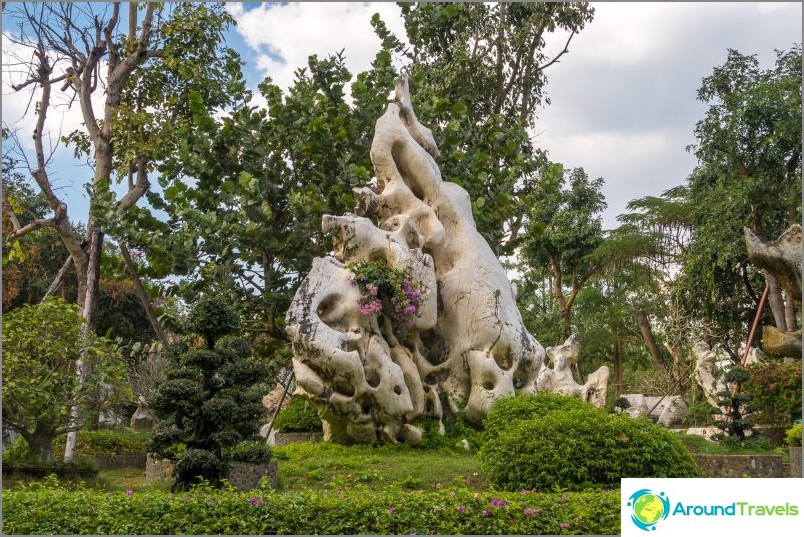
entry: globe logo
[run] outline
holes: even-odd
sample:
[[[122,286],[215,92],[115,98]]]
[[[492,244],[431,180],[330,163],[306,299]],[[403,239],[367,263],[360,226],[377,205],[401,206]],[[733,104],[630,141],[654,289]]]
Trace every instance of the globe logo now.
[[[657,494],[648,489],[641,489],[631,495],[627,504],[632,509],[631,518],[633,523],[639,528],[645,531],[654,530],[657,522],[664,519],[668,516],[670,509],[670,504],[669,500],[664,492]]]

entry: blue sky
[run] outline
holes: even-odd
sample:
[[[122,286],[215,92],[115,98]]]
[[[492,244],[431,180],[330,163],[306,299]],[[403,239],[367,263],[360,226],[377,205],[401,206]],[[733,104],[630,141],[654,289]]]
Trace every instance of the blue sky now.
[[[695,165],[695,159],[684,148],[694,142],[693,129],[704,113],[705,105],[694,100],[702,78],[725,61],[728,47],[746,54],[756,54],[765,67],[772,65],[775,49],[789,49],[793,43],[801,43],[801,3],[594,3],[596,19],[571,42],[570,53],[548,71],[547,93],[553,103],[540,111],[537,127],[533,134],[537,145],[547,149],[552,159],[569,167],[583,166],[591,177],[604,177],[604,191],[609,207],[604,214],[604,226],[611,228],[629,200],[648,195],[657,195],[675,185],[683,183]],[[227,34],[227,42],[242,54],[249,85],[254,88],[267,75],[283,88],[291,84],[294,70],[304,66],[310,54],[326,55],[345,49],[346,62],[353,75],[367,68],[379,45],[369,23],[372,13],[379,12],[392,31],[404,36],[398,7],[391,3],[338,3],[264,4],[254,2],[228,4],[239,25]],[[57,151],[53,164],[54,183],[68,200],[72,219],[85,220],[87,207],[83,186],[92,173],[63,148]],[[3,125],[16,125],[24,142],[30,139],[32,115],[20,119],[26,101],[7,87],[12,76],[7,65],[7,41],[3,41]],[[548,41],[548,50],[558,51],[563,45],[562,35]],[[77,115],[71,111],[63,122],[74,126]],[[4,17],[3,32],[12,31]]]

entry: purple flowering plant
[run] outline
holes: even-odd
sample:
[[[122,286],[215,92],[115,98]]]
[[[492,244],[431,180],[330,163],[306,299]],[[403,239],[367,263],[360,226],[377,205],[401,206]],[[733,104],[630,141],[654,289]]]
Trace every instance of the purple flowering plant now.
[[[358,299],[359,312],[363,315],[371,315],[383,313],[390,317],[398,331],[403,334],[413,327],[415,317],[421,317],[421,305],[423,291],[419,283],[415,282],[408,271],[389,267],[384,260],[353,262],[346,267],[354,274],[349,283],[358,287],[361,293]]]

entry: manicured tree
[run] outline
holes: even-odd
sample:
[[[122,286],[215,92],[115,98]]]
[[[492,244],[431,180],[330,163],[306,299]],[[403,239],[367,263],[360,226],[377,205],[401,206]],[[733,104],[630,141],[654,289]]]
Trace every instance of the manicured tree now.
[[[3,403],[2,408],[3,427],[17,431],[28,443],[30,458],[50,463],[54,460],[53,440],[58,436],[81,427],[69,424],[69,409],[75,405],[84,410],[94,402],[103,402],[97,411],[116,405],[130,393],[125,378],[125,366],[111,341],[93,334],[81,335],[85,331],[85,322],[79,315],[77,305],[67,304],[58,297],[50,297],[41,304],[22,306],[4,315],[2,338]],[[76,375],[76,368],[82,355],[85,372],[81,382]]]
[[[242,441],[255,438],[265,409],[260,400],[266,391],[261,383],[267,379],[268,369],[266,365],[250,359],[250,347],[244,340],[232,338],[220,339],[238,329],[238,317],[229,304],[217,297],[207,297],[201,299],[190,311],[188,328],[203,338],[203,348],[192,348],[185,343],[172,344],[166,351],[169,365],[166,371],[166,380],[158,389],[150,404],[158,423],[150,446],[156,455],[176,462],[173,490],[184,489],[200,477],[216,485],[225,473],[229,450]]]
[[[715,426],[724,431],[727,436],[738,442],[745,440],[747,431],[753,432],[753,421],[748,417],[754,410],[750,403],[754,399],[751,394],[741,390],[743,384],[749,381],[750,377],[748,372],[744,367],[734,366],[727,371],[724,378],[729,388],[716,394],[718,398],[717,403],[722,408],[712,407],[712,413],[720,413],[723,406],[727,409],[722,418],[715,421]]]

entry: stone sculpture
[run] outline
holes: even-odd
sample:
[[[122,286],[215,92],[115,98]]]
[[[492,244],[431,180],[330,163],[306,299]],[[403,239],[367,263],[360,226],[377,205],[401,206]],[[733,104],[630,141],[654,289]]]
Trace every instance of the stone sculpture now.
[[[367,188],[355,189],[357,215],[323,216],[322,229],[334,239],[334,256],[314,260],[312,269],[301,285],[286,315],[286,330],[293,343],[297,393],[307,397],[318,409],[330,438],[343,443],[420,442],[422,431],[413,422],[422,416],[442,420],[459,415],[471,423],[480,424],[496,398],[520,392],[536,393],[536,379],[546,352],[526,330],[515,302],[515,293],[502,266],[475,226],[469,194],[457,184],[442,181],[436,161],[439,155],[431,131],[418,122],[411,104],[406,77],[397,79],[395,99],[377,121],[370,153],[381,192]],[[400,328],[387,297],[382,298],[375,287],[369,297],[355,281],[352,263],[371,261],[407,275],[406,291],[417,299],[416,313]]]
[[[579,397],[584,400],[598,407],[604,407],[606,399],[609,370],[608,366],[602,366],[590,375],[584,385],[576,384],[572,374],[572,367],[577,363],[581,342],[579,334],[573,334],[560,346],[547,348],[546,353],[548,360],[553,364],[553,368],[548,367],[546,363],[542,364],[537,380],[537,388],[539,392],[550,392]]]
[[[693,345],[693,352],[696,357],[696,365],[694,373],[694,377],[696,381],[702,389],[706,400],[714,407],[718,407],[718,393],[723,392],[727,390],[727,386],[723,378],[723,371],[733,363],[729,360],[719,360],[716,354],[707,343],[700,341]]]

